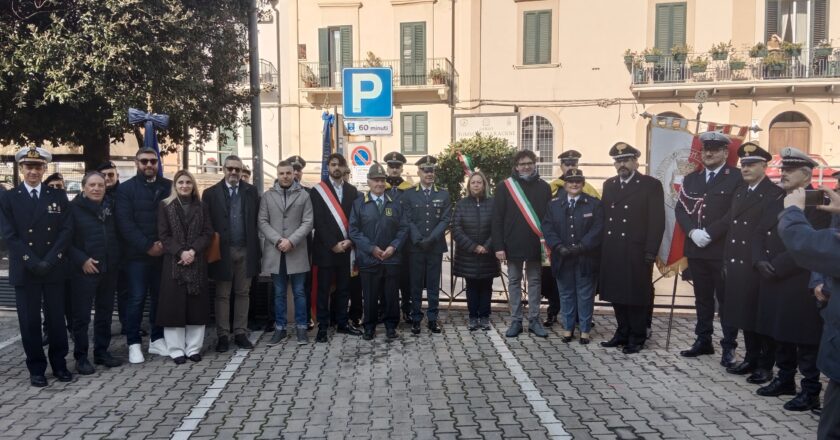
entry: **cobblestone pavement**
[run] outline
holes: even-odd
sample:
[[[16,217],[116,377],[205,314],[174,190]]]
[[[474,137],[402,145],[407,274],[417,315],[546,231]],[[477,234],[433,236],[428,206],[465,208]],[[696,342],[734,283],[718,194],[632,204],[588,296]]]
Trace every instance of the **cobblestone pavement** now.
[[[508,317],[501,308],[492,315],[493,331],[468,332],[463,311],[443,313],[444,334],[432,335],[426,330],[417,338],[402,326],[400,341],[386,343],[381,327],[374,342],[336,334],[329,343],[297,346],[293,339],[274,347],[267,347],[268,335],[263,335],[255,349],[214,353],[215,332],[208,328],[203,361],[179,366],[157,355],[147,359],[147,363],[106,370],[98,366],[94,376],[75,376],[72,383],[60,383],[48,376],[51,385],[41,389],[30,387],[19,340],[0,349],[0,438],[194,438],[379,438],[384,439],[417,438],[647,438],[814,438],[818,418],[810,413],[792,413],[782,410],[783,399],[758,397],[744,378],[723,373],[716,356],[682,359],[677,353],[693,341],[691,316],[675,318],[670,350],[665,349],[668,316],[655,316],[653,339],[641,354],[628,356],[597,345],[615,330],[611,314],[597,314],[592,345],[562,344],[556,328],[546,340],[523,333],[517,340],[503,337]],[[0,314],[0,344],[18,335],[14,314]],[[113,352],[126,359],[124,340],[116,336]]]

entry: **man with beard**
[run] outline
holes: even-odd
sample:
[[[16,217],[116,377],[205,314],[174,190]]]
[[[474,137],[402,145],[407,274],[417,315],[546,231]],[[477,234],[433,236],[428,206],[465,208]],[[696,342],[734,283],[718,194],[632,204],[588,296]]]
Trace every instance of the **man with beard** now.
[[[690,348],[679,353],[686,358],[715,353],[712,338],[716,299],[721,310],[725,301],[722,268],[725,235],[728,227],[726,218],[732,204],[732,197],[735,191],[743,182],[739,171],[727,165],[729,138],[720,132],[704,132],[699,136],[703,146],[701,158],[704,167],[685,176],[675,209],[676,220],[686,234],[684,249],[693,282],[697,321],[695,328],[696,340]],[[734,350],[736,346],[737,329],[723,325],[723,338],[720,343],[723,350],[720,363],[726,368],[734,364]]]
[[[639,353],[647,338],[646,330],[648,314],[653,301],[652,270],[663,236],[665,226],[664,193],[661,183],[653,177],[640,174],[637,170],[640,151],[624,142],[617,142],[609,151],[618,175],[606,180],[603,187],[604,227],[606,231],[601,249],[600,298],[613,304],[617,323],[616,332],[611,339],[600,344],[604,347],[622,347],[625,354]]]
[[[738,151],[741,165],[741,174],[745,185],[736,188],[727,220],[729,228],[724,247],[724,261],[726,302],[722,306],[723,312],[721,316],[722,326],[743,330],[746,353],[743,362],[735,366],[727,368],[727,372],[734,374],[754,373],[746,379],[751,383],[763,383],[770,380],[773,363],[772,342],[756,333],[756,320],[759,291],[759,276],[753,263],[753,248],[760,239],[754,235],[764,210],[768,203],[772,203],[782,198],[784,192],[765,176],[767,165],[772,156],[755,143],[750,142],[741,145]]]
[[[779,215],[784,209],[784,201],[779,199],[769,205],[762,217],[757,236],[762,237],[755,251],[756,260],[754,264],[761,276],[757,331],[773,339],[776,345],[775,355],[778,373],[771,383],[757,390],[757,395],[768,396],[796,395],[793,399],[784,404],[784,409],[792,411],[804,411],[820,408],[819,396],[822,388],[816,363],[823,324],[813,293],[809,286],[810,272],[798,266],[779,236],[777,227]],[[818,164],[806,154],[792,147],[785,147],[781,152],[781,185],[788,194],[800,188],[811,190],[812,171]],[[816,231],[828,227],[831,221],[830,213],[807,206],[804,210],[806,219]],[[797,395],[794,379],[797,367],[802,375],[801,390]]]
[[[363,333],[348,322],[348,306],[352,271],[355,264],[355,251],[349,235],[349,218],[353,203],[358,195],[356,187],[343,181],[343,170],[348,165],[343,155],[334,152],[328,158],[329,181],[321,181],[310,191],[314,218],[314,244],[312,253],[313,263],[318,266],[317,277],[317,319],[319,329],[316,338],[317,343],[328,342],[328,330],[331,319],[331,305],[337,326],[336,332],[355,336],[359,336]],[[330,291],[335,280],[334,301],[330,301]]]
[[[293,179],[300,184],[301,188],[309,195],[312,188],[303,185],[302,178],[303,174],[303,170],[306,166],[307,162],[299,155],[293,155],[285,160],[292,165],[293,171]],[[317,294],[312,291],[312,271],[306,271],[304,287],[306,294],[306,310],[308,322],[308,330],[314,329],[314,322],[312,319],[312,303],[313,299]],[[307,238],[307,243],[310,254],[309,257],[311,260],[311,253],[313,249],[312,244],[312,233]]]
[[[549,185],[540,178],[536,166],[536,155],[531,150],[519,150],[513,157],[513,169],[512,176],[496,185],[491,236],[496,258],[502,262],[507,261],[508,276],[509,305],[511,313],[511,325],[505,333],[506,337],[518,337],[523,330],[522,289],[523,270],[527,279],[528,311],[529,331],[539,337],[548,337],[547,333],[539,319],[541,291],[541,272],[543,264],[548,264],[549,252],[542,233],[541,222],[551,197]]]
[[[404,191],[410,189],[413,185],[402,177],[403,169],[406,162],[405,156],[398,152],[394,151],[384,155],[384,160],[387,164],[386,191],[393,200],[399,201]],[[408,256],[410,243],[406,242],[401,254],[402,262],[402,268],[400,272],[400,281],[399,285],[403,320],[408,323],[412,323],[411,310],[411,293],[410,274],[411,270]]]

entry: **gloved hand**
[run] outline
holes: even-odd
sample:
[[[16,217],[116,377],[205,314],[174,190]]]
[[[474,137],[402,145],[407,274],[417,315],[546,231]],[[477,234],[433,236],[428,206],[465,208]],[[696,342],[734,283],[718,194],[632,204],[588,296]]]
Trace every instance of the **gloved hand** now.
[[[421,240],[418,244],[419,247],[425,251],[427,251],[431,248],[432,242],[429,238],[426,238]]]
[[[52,265],[45,261],[40,261],[33,269],[31,269],[32,273],[38,276],[43,276],[48,275],[52,268]]]
[[[569,252],[570,256],[575,256],[580,255],[583,251],[582,247],[578,244],[574,244],[569,247]]]
[[[695,229],[690,232],[689,236],[696,246],[702,248],[708,245],[711,241],[709,234],[703,229]]]
[[[555,249],[555,253],[556,251],[560,257],[565,257],[570,255],[570,249],[562,245],[558,245]]]
[[[646,253],[644,257],[644,260],[646,264],[650,264],[655,263],[656,259],[656,255],[648,253]]]
[[[755,267],[762,277],[769,279],[775,277],[775,269],[770,262],[766,261],[760,261],[754,264]]]

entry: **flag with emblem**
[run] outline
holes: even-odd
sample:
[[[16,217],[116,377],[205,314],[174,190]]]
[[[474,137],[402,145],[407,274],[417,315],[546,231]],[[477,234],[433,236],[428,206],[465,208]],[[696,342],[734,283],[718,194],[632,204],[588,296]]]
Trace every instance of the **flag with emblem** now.
[[[465,175],[471,176],[474,171],[475,166],[472,158],[470,155],[464,154],[459,151],[457,154],[460,162],[464,170]]]

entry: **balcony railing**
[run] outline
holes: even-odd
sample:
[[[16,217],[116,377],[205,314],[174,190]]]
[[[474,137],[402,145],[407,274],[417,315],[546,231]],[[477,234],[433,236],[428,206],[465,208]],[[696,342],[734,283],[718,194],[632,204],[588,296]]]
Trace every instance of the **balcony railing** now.
[[[274,85],[276,86],[278,78],[278,72],[276,67],[270,62],[260,58],[259,65],[259,80],[262,85]],[[240,82],[246,84],[249,82],[249,66],[246,64],[241,67],[239,72],[240,78]]]
[[[342,69],[346,67],[390,67],[393,71],[393,86],[412,86],[416,87],[435,86],[452,86],[453,71],[451,62],[445,58],[430,58],[423,60],[412,60],[408,62],[404,60],[382,60],[374,66],[366,60],[354,60],[351,65],[343,65],[334,63],[304,62],[299,63],[299,87],[307,89],[320,88],[326,88],[341,89]]]
[[[690,53],[682,60],[677,60],[673,55],[662,55],[657,62],[647,61],[644,56],[636,57],[630,66],[633,87],[640,86],[673,83],[710,83],[749,81],[840,78],[840,49],[803,48],[799,54],[780,51],[771,51],[767,53],[757,53],[749,51],[738,51],[728,54],[727,59],[715,60],[707,53]],[[706,60],[705,65],[697,60]]]

